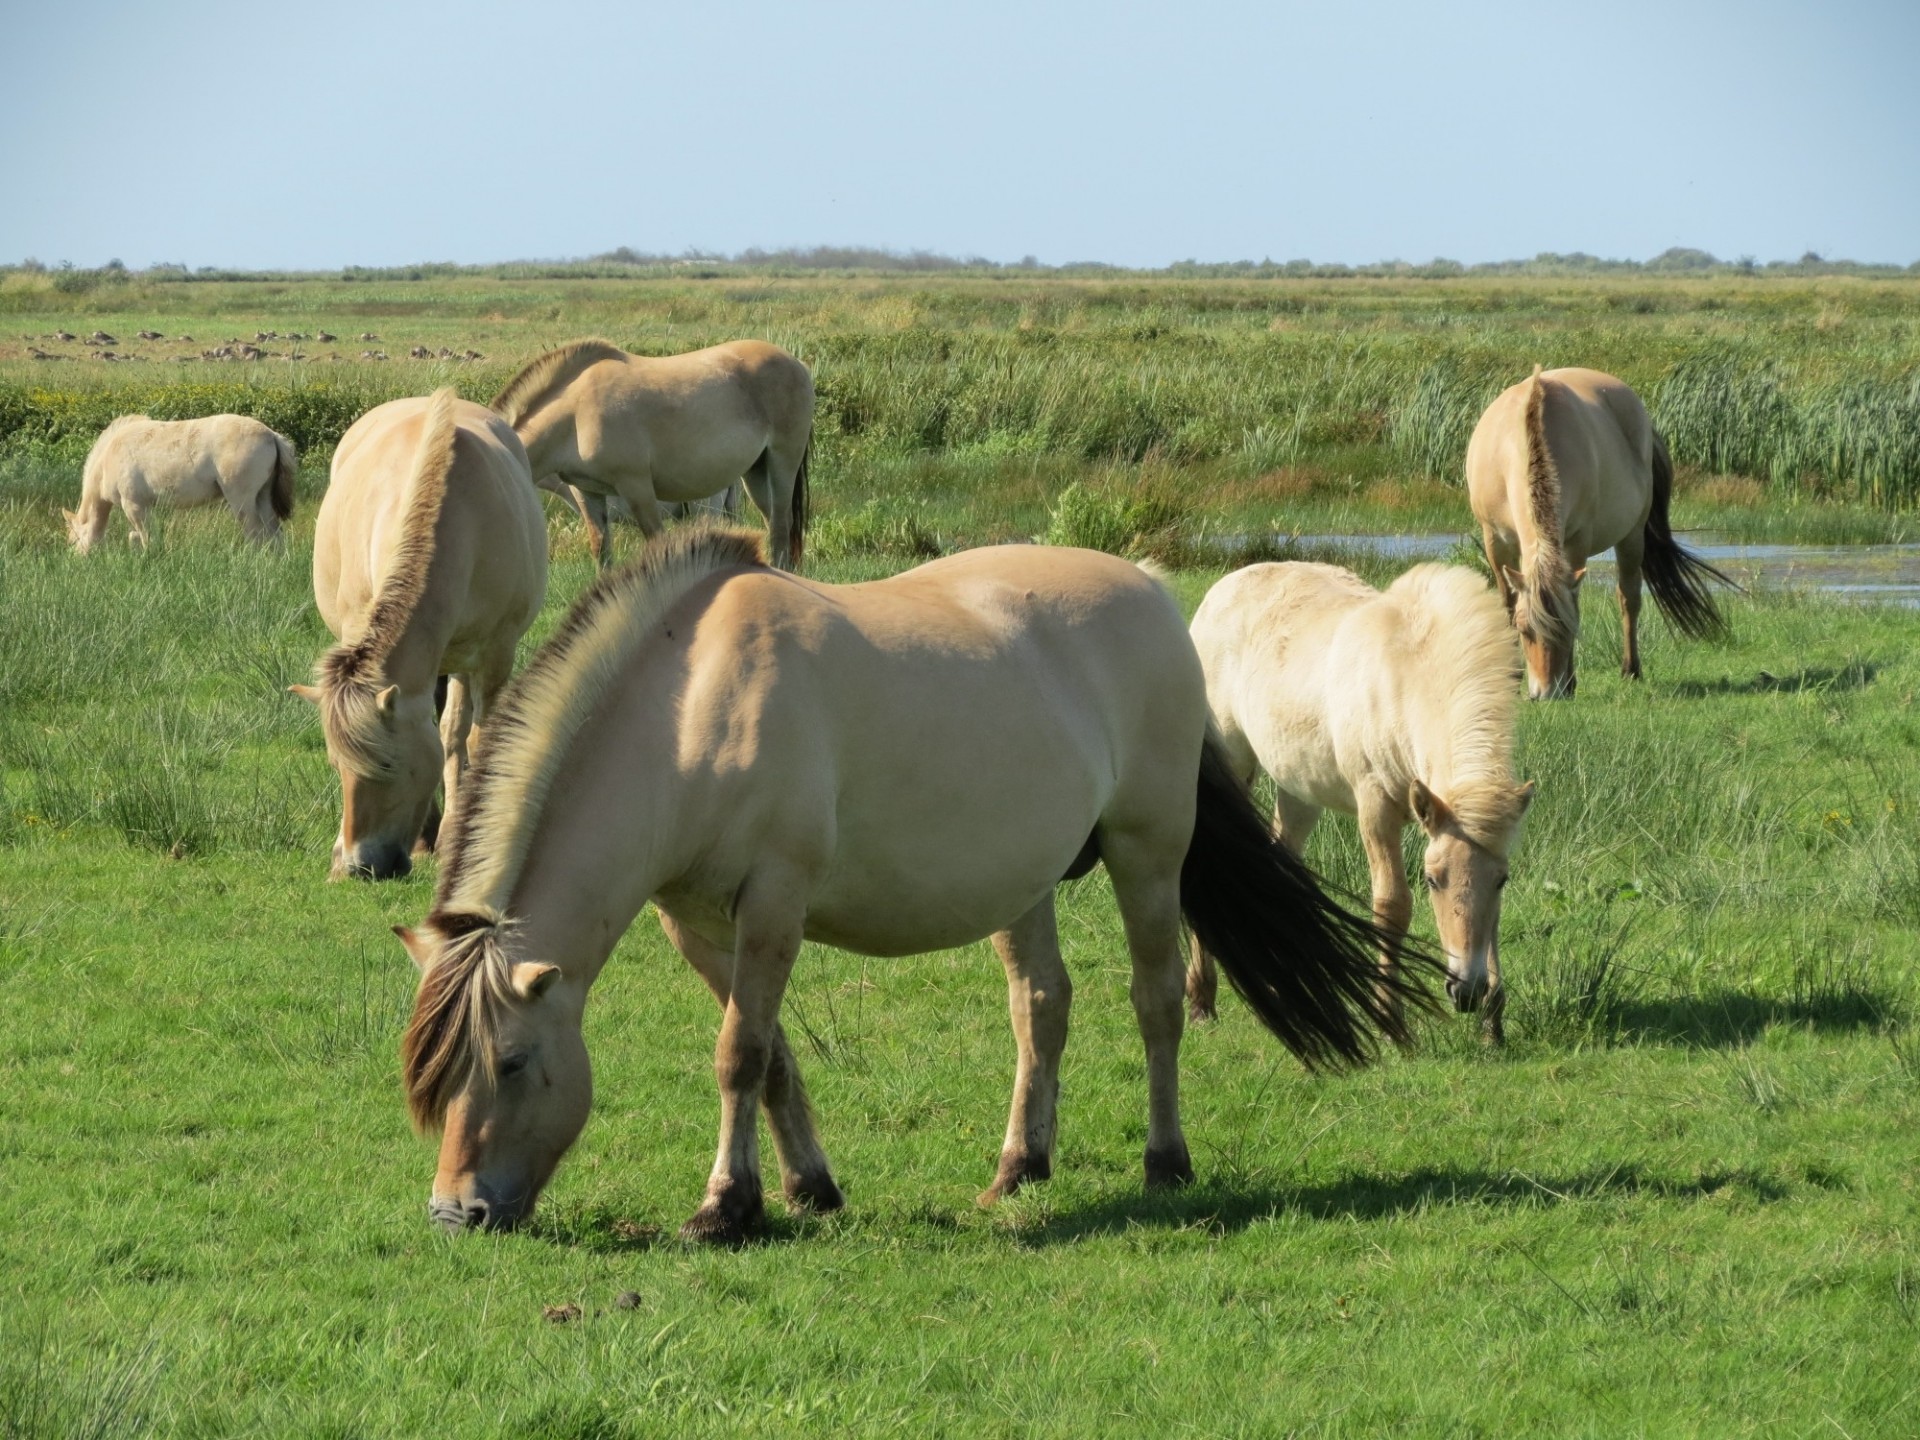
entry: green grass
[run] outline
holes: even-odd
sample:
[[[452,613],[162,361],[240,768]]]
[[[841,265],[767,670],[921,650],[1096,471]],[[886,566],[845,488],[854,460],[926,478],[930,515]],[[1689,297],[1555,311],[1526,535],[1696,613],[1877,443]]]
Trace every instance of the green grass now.
[[[434,1152],[407,1129],[395,1055],[414,976],[388,928],[425,912],[432,867],[388,886],[325,884],[336,793],[310,709],[283,692],[327,642],[308,595],[311,503],[281,556],[243,549],[222,515],[171,516],[153,554],[67,555],[51,503],[76,483],[72,459],[37,451],[0,466],[0,1185],[0,1436],[908,1434],[1912,1434],[1920,1401],[1920,1204],[1912,1153],[1920,1118],[1915,919],[1920,913],[1920,673],[1909,616],[1768,591],[1732,602],[1733,640],[1686,646],[1650,621],[1641,686],[1616,679],[1620,637],[1605,596],[1590,596],[1579,700],[1523,711],[1522,769],[1542,783],[1509,887],[1504,943],[1510,1047],[1491,1054],[1453,1017],[1428,1024],[1419,1053],[1347,1079],[1309,1079],[1235,1005],[1185,1046],[1186,1117],[1201,1183],[1174,1198],[1143,1198],[1144,1077],[1117,917],[1099,874],[1065,890],[1060,930],[1077,988],[1055,1179],[988,1214],[971,1203],[993,1167],[1013,1065],[999,968],[987,947],[890,962],[808,947],[787,1010],[850,1208],[826,1220],[777,1219],[770,1240],[739,1253],[688,1252],[669,1237],[698,1201],[714,1138],[711,1000],[645,917],[624,940],[588,1012],[597,1113],[525,1233],[445,1239],[424,1217]],[[1336,534],[1341,503],[1389,528],[1461,528],[1457,491],[1297,492],[1221,467],[946,454],[821,470],[820,575],[876,575],[960,541],[1109,524],[1165,540],[1161,495],[1240,474],[1241,498],[1179,512],[1179,524]],[[589,576],[576,525],[554,510],[555,572],[542,632]],[[1352,825],[1330,818],[1311,857],[1338,885],[1365,884]],[[1190,607],[1218,569],[1176,577]]]
[[[0,444],[80,451],[112,416],[133,409],[169,417],[229,410],[259,415],[310,450],[325,450],[368,404],[450,382],[483,401],[521,361],[554,342],[597,331],[645,353],[672,353],[747,334],[784,344],[814,368],[818,384],[817,457],[830,473],[933,462],[964,465],[1013,489],[1036,466],[1098,467],[1160,460],[1201,467],[1211,489],[1280,484],[1294,493],[1457,477],[1472,425],[1491,396],[1539,363],[1596,365],[1635,384],[1669,434],[1681,467],[1764,478],[1775,504],[1797,497],[1840,499],[1883,510],[1920,502],[1920,280],[1839,278],[1332,280],[1044,279],[953,275],[847,279],[722,275],[709,279],[428,278],[226,283],[131,281],[77,294],[59,292],[50,277],[0,276]],[[331,347],[305,342],[306,361],[177,365],[172,357],[264,330],[313,334],[324,326],[343,337]],[[81,336],[106,327],[150,363],[84,364],[85,345],[52,346],[72,361],[31,362],[26,347],[62,327]],[[412,346],[482,351],[479,363],[406,360]],[[195,335],[194,346],[127,340],[139,328]],[[367,330],[395,360],[362,364]]]

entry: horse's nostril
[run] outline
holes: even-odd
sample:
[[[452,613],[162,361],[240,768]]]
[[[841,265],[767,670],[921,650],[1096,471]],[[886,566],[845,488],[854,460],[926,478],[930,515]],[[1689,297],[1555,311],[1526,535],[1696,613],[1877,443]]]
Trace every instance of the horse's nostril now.
[[[484,1228],[489,1218],[491,1208],[483,1201],[474,1201],[467,1206],[465,1214],[465,1222],[469,1228]]]

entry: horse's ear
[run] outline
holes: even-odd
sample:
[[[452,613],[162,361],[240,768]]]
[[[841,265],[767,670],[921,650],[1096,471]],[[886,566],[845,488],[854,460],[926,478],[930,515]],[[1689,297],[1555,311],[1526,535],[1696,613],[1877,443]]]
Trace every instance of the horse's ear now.
[[[559,977],[561,972],[557,965],[533,962],[521,962],[513,966],[511,977],[512,987],[521,999],[528,1002],[538,999]]]
[[[1421,781],[1416,778],[1410,788],[1411,805],[1415,816],[1430,838],[1438,836],[1452,818],[1452,812],[1442,799]]]
[[[399,691],[397,685],[390,685],[379,691],[375,698],[376,709],[383,720],[391,720],[395,714]]]
[[[288,692],[301,698],[316,706],[320,705],[322,698],[322,691],[317,687],[301,684],[292,684],[287,687]]]
[[[432,956],[432,947],[427,938],[409,927],[397,925],[392,927],[392,931],[399,939],[416,966],[422,971],[426,969]]]
[[[1517,592],[1525,590],[1525,584],[1523,576],[1509,566],[1503,565],[1500,568],[1506,583],[1511,590]]]
[[[62,508],[61,513],[70,526],[77,526],[80,518],[78,512],[67,510]]]
[[[1524,815],[1534,800],[1537,790],[1537,781],[1530,780],[1515,788],[1514,797],[1518,806],[1517,815]]]
[[[1587,566],[1584,565],[1572,572],[1572,583],[1577,586],[1581,584],[1587,572]]]

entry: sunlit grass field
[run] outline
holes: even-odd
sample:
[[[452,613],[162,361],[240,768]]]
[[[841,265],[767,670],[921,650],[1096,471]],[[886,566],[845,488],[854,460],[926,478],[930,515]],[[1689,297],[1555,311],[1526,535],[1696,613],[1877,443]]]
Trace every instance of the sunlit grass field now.
[[[1654,622],[1643,686],[1621,683],[1608,607],[1591,603],[1579,700],[1524,711],[1522,765],[1543,787],[1515,866],[1505,921],[1511,1045],[1494,1055],[1451,1017],[1428,1025],[1419,1053],[1356,1077],[1310,1080],[1235,1006],[1186,1045],[1187,1115],[1201,1183],[1170,1200],[1140,1194],[1145,1085],[1116,914],[1098,875],[1069,889],[1061,928],[1077,989],[1056,1180],[986,1214],[971,1203],[994,1163],[1013,1060],[998,966],[986,948],[885,963],[809,947],[787,1006],[850,1207],[829,1220],[777,1220],[770,1241],[737,1254],[684,1251],[670,1236],[698,1200],[713,1138],[712,1002],[643,916],[604,975],[587,1020],[597,1068],[597,1114],[526,1233],[444,1239],[424,1216],[433,1151],[407,1130],[394,1054],[413,971],[387,929],[425,912],[432,869],[383,887],[325,883],[334,789],[310,709],[283,693],[326,642],[307,596],[311,506],[283,556],[242,549],[216,515],[175,518],[154,554],[67,555],[43,499],[17,487],[0,511],[0,960],[9,1000],[0,1010],[0,1435],[470,1435],[1267,1433],[1906,1434],[1914,1429],[1920,1342],[1920,1038],[1911,1029],[1920,887],[1912,617],[1771,594],[1734,602],[1731,644],[1684,647]],[[1337,885],[1365,884],[1350,825],[1325,824],[1312,856]],[[558,517],[550,622],[588,576],[574,529]],[[870,574],[893,563],[869,556],[822,566],[822,575]],[[1178,576],[1190,605],[1211,576]]]
[[[755,332],[809,355],[826,396],[871,394],[886,424],[857,431],[823,417],[812,573],[868,579],[964,543],[1052,535],[1170,556],[1189,609],[1248,536],[1470,528],[1450,473],[1416,462],[1373,392],[1313,390],[1297,451],[1082,443],[1043,427],[895,439],[984,355],[1014,356],[1017,398],[1051,372],[1020,368],[1025,318],[1089,376],[1126,376],[1169,329],[1192,341],[1197,421],[1224,434],[1294,383],[1284,365],[1222,366],[1220,355],[1472,354],[1608,364],[1653,391],[1697,343],[1772,348],[1807,382],[1912,374],[1912,291],[1862,282],[1408,286],[1182,287],[784,282],[702,286],[174,287],[30,313],[0,290],[0,331],[347,329],[488,352],[472,366],[178,367],[311,420],[300,505],[284,554],[246,549],[223,514],[166,515],[153,553],[68,554],[56,507],[76,493],[86,414],[178,375],[146,366],[0,360],[0,483],[0,1436],[615,1436],[706,1434],[1910,1435],[1920,1428],[1920,938],[1920,671],[1912,614],[1769,590],[1730,599],[1731,640],[1686,645],[1654,618],[1642,633],[1647,682],[1625,684],[1609,597],[1589,593],[1578,700],[1523,709],[1521,768],[1542,787],[1514,864],[1502,940],[1510,1045],[1493,1053],[1455,1016],[1426,1022],[1418,1051],[1356,1076],[1310,1079],[1233,1003],[1184,1047],[1186,1120],[1200,1183],[1173,1198],[1140,1193],[1146,1088],[1118,919],[1100,874],[1067,888],[1060,930],[1077,989],[1054,1180],[984,1213],[1013,1071],[1002,978],[989,947],[890,962],[807,948],[786,1009],[849,1208],[828,1219],[777,1218],[767,1242],[733,1254],[686,1250],[671,1237],[699,1200],[716,1128],[711,999],[643,915],[604,974],[588,1014],[597,1111],[526,1231],[446,1239],[425,1218],[434,1151],[407,1128],[395,1054],[414,972],[388,928],[425,914],[433,866],[386,886],[325,883],[337,794],[311,708],[284,693],[328,642],[310,600],[311,533],[333,409],[454,380],[481,395],[539,344],[594,330],[660,351]],[[1911,515],[1849,482],[1737,473],[1693,465],[1681,522],[1782,539],[1903,537]],[[554,578],[534,644],[590,577],[576,521],[551,506]],[[1352,824],[1330,816],[1309,856],[1338,887],[1366,885]],[[956,335],[949,360],[908,360],[933,332]]]

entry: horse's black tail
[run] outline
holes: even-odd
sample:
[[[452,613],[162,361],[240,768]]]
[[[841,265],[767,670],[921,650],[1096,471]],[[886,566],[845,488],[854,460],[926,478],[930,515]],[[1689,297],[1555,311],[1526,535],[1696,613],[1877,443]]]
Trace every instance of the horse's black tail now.
[[[810,431],[793,483],[789,528],[789,551],[793,568],[798,571],[804,555],[809,502],[808,479],[812,436]]]
[[[1345,910],[1324,892],[1309,869],[1275,837],[1230,765],[1220,738],[1209,728],[1200,767],[1195,832],[1180,876],[1181,907],[1202,949],[1215,958],[1233,986],[1267,1028],[1312,1070],[1361,1065],[1374,1057],[1380,1035],[1403,1047],[1411,1040],[1404,1007],[1435,1008],[1423,974],[1439,969],[1428,951],[1402,941],[1398,971],[1383,974],[1376,960],[1387,938],[1374,924]]]
[[[1678,631],[1691,638],[1710,638],[1725,635],[1727,626],[1706,585],[1709,579],[1740,590],[1728,576],[1682,547],[1673,537],[1669,516],[1674,474],[1670,453],[1664,438],[1655,430],[1652,449],[1652,503],[1644,531],[1643,574],[1657,606]]]
[[[295,499],[294,485],[297,472],[297,456],[292,443],[276,432],[273,436],[276,450],[274,471],[270,483],[270,502],[276,518],[283,521],[290,519],[294,511]]]

